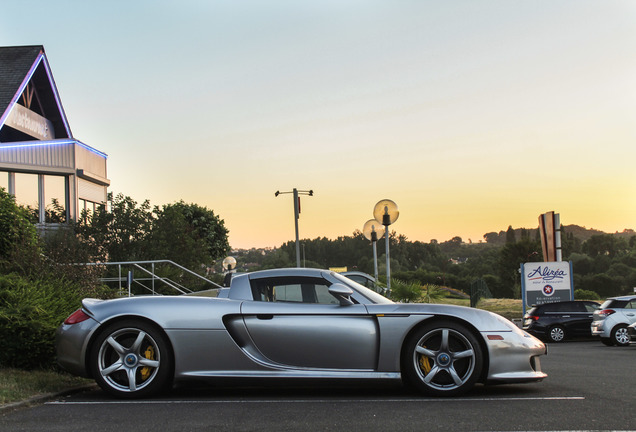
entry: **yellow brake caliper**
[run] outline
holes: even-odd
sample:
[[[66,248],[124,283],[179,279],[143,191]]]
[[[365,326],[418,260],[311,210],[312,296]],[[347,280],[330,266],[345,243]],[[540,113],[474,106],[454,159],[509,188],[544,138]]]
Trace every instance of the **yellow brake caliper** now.
[[[149,360],[155,360],[155,352],[153,347],[149,345],[145,351],[144,353],[144,357]],[[150,377],[151,373],[151,368],[146,366],[140,369],[140,371],[142,380],[144,381],[148,379]]]
[[[423,355],[420,355],[419,361],[420,367],[424,373],[424,375],[426,375],[431,371],[432,367],[431,360],[427,357]],[[427,348],[424,345],[423,348]]]

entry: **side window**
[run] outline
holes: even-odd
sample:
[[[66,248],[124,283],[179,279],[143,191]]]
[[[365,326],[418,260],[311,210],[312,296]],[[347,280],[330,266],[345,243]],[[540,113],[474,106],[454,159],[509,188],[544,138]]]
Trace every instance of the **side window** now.
[[[593,312],[598,309],[598,306],[592,303],[585,303],[585,307],[587,312]]]
[[[555,305],[558,313],[559,312],[564,313],[568,313],[576,311],[578,311],[578,309],[575,304],[573,304],[568,302],[565,302],[556,304]]]
[[[339,304],[339,301],[333,296],[329,292],[329,287],[326,285],[315,285],[316,291],[317,303],[322,304]]]
[[[302,285],[298,284],[282,284],[273,287],[273,301],[299,302],[303,302],[303,289]]]
[[[338,301],[328,292],[329,288],[329,283],[323,279],[319,278],[285,277],[269,278],[252,280],[251,283],[253,298],[257,301],[278,302],[308,303],[315,304],[338,304]]]
[[[629,301],[625,307],[627,309],[636,309],[636,299]]]
[[[552,313],[557,312],[557,305],[553,303],[546,303],[548,304],[544,304],[543,307],[544,313]]]
[[[365,277],[360,275],[347,275],[346,277],[368,288],[373,288],[373,281],[372,281]]]
[[[570,303],[569,303],[571,311],[576,312],[584,313],[588,310],[586,308],[587,304],[580,302],[572,302]]]

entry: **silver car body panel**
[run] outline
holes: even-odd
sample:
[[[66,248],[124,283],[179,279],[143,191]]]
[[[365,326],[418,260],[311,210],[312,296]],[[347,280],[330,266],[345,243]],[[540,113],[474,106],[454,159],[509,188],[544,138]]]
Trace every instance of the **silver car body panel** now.
[[[137,297],[104,301],[85,298],[82,304],[84,311],[92,318],[78,324],[60,326],[57,333],[58,361],[62,367],[77,375],[88,376],[87,361],[92,341],[102,326],[119,319],[134,318],[153,323],[167,334],[174,356],[174,380],[195,377],[359,378],[400,379],[402,348],[410,332],[427,320],[440,318],[462,322],[480,336],[487,354],[484,381],[518,382],[540,380],[547,375],[540,370],[538,356],[546,353],[545,345],[501,316],[483,310],[447,305],[394,303],[356,283],[329,271],[306,269],[281,269],[243,274],[234,277],[230,288],[220,297],[171,296]],[[251,281],[270,277],[301,277],[324,278],[329,284],[344,283],[352,289],[354,305],[296,303],[257,301],[252,300]]]

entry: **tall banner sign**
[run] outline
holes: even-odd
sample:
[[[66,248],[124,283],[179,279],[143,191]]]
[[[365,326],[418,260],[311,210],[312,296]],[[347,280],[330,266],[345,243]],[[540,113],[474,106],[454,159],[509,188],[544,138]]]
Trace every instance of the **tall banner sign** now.
[[[572,262],[533,262],[521,264],[521,276],[523,303],[524,315],[526,310],[526,306],[536,305],[546,303],[573,300],[573,293],[574,287],[572,273]]]
[[[560,215],[552,211],[539,216],[539,229],[541,241],[544,260],[550,262],[557,261],[561,261],[561,234]]]

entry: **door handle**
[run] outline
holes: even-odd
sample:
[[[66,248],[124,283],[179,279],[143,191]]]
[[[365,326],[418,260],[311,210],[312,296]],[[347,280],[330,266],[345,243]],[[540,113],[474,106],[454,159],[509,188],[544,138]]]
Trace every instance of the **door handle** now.
[[[262,320],[269,320],[273,319],[273,314],[258,314],[256,315],[257,319]]]

